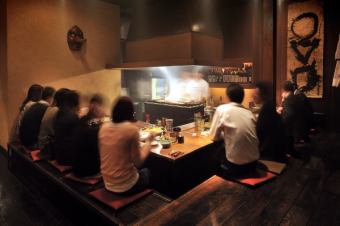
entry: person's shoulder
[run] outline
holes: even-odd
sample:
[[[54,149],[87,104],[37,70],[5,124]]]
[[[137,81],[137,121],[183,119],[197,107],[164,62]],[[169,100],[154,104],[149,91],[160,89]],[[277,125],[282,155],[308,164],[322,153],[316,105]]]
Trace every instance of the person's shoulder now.
[[[123,123],[124,130],[125,129],[129,131],[131,131],[131,133],[139,132],[139,130],[138,126],[133,123],[127,122],[125,123]]]
[[[229,109],[230,108],[229,104],[223,104],[219,105],[216,109],[216,111],[222,111],[226,109]]]
[[[59,110],[60,109],[56,106],[48,106],[47,110],[51,112],[58,112]]]

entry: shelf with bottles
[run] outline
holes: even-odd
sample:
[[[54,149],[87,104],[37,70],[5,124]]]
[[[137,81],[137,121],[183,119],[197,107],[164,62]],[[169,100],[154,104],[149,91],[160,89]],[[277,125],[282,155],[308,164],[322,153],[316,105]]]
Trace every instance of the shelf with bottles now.
[[[209,67],[206,73],[205,79],[212,87],[216,87],[217,84],[221,84],[225,86],[230,83],[238,83],[246,85],[252,84],[253,80],[253,65],[251,62],[247,62],[242,64],[244,65],[241,67],[230,66],[226,67]]]

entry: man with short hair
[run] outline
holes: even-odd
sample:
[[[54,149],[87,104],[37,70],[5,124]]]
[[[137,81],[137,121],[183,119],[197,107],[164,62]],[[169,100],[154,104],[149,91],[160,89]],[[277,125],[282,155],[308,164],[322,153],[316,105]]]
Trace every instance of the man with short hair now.
[[[33,149],[38,148],[38,137],[40,129],[41,122],[45,112],[49,105],[52,103],[55,91],[55,89],[51,87],[44,87],[42,95],[42,100],[32,105],[24,114],[22,118],[19,130],[19,137],[21,142],[25,147],[29,149]]]
[[[249,172],[255,170],[256,162],[259,158],[258,140],[256,134],[256,127],[254,114],[242,106],[242,102],[244,97],[244,92],[243,87],[238,84],[230,84],[227,89],[227,96],[230,102],[226,104],[221,105],[217,108],[213,118],[210,134],[215,142],[216,141],[223,139],[225,144],[225,157],[222,161],[221,168],[228,174],[238,176]]]

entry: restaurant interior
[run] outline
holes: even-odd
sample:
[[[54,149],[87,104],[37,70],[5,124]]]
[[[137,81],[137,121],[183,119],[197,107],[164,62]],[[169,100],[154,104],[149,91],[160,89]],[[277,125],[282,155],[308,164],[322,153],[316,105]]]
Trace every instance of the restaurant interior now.
[[[340,225],[340,216],[340,22],[339,5],[336,0],[0,0],[0,225],[232,225]],[[80,178],[74,175],[72,166],[60,164],[54,159],[40,157],[43,150],[39,147],[29,148],[18,141],[12,142],[11,133],[19,114],[19,109],[32,83],[58,90],[64,87],[79,93],[79,117],[89,112],[91,96],[99,95],[103,98],[104,124],[114,124],[113,108],[121,96],[128,96],[133,106],[133,116],[138,128],[140,150],[148,143],[148,137],[154,136],[148,156],[142,165],[150,171],[151,179],[147,188],[133,195],[109,192],[104,175]],[[258,157],[255,173],[243,176],[225,176],[220,167],[221,157],[216,153],[222,148],[228,152],[228,140],[216,141],[211,135],[217,114],[232,101],[228,95],[228,86],[238,84],[244,91],[244,97],[240,104],[256,120],[261,112],[262,105],[253,100],[260,82],[268,84],[275,112],[285,106],[283,84],[290,80],[312,106],[312,125],[308,130],[308,141],[294,143],[294,152],[288,149],[283,162]],[[100,143],[102,128],[96,136]],[[274,142],[273,147],[280,148],[281,143]],[[99,157],[102,162],[103,155],[100,149]]]

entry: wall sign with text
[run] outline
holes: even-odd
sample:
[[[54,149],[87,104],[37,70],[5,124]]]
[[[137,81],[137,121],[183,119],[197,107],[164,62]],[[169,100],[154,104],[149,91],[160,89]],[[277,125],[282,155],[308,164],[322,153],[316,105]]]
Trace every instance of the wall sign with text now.
[[[209,83],[237,83],[248,84],[252,82],[253,70],[253,64],[250,62],[246,62],[248,63],[243,63],[243,67],[210,67],[207,72],[205,76],[205,80]]]

